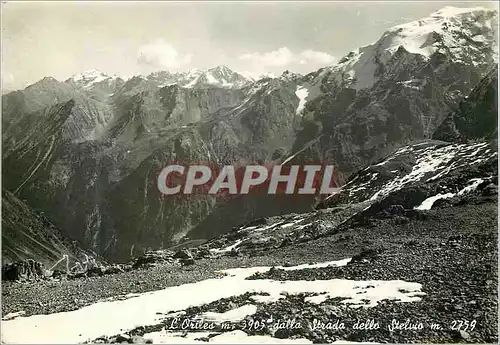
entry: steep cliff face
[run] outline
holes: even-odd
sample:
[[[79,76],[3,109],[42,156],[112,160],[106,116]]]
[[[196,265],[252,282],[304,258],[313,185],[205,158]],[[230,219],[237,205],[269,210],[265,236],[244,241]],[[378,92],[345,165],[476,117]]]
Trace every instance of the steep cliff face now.
[[[36,212],[29,206],[21,200],[16,197],[9,191],[3,189],[2,194],[2,260],[3,264],[28,259],[32,259],[44,264],[48,269],[65,255],[68,255],[70,262],[77,260],[82,260],[85,252],[80,249],[78,243],[67,240],[60,231],[52,224],[47,219],[44,215]]]
[[[493,139],[497,138],[498,130],[498,66],[495,66],[481,81],[474,89],[467,98],[462,101],[456,111],[450,113],[434,133],[433,138],[440,140],[453,141],[459,141],[463,142],[472,139]]]
[[[448,8],[419,21],[390,29],[374,44],[350,53],[337,64],[303,76],[287,72],[277,78],[265,78],[254,81],[221,66],[209,70],[180,73],[158,72],[146,77],[137,76],[125,81],[96,71],[85,72],[62,83],[48,77],[27,88],[3,96],[3,145],[4,187],[31,206],[43,212],[67,236],[113,260],[123,260],[147,247],[157,248],[167,246],[186,235],[201,238],[226,232],[234,226],[250,219],[294,211],[309,211],[316,201],[312,196],[299,199],[267,196],[218,200],[208,196],[193,196],[189,198],[163,198],[156,188],[156,178],[161,169],[170,162],[229,164],[268,163],[320,161],[336,165],[340,180],[379,157],[412,140],[431,137],[448,113],[487,73],[495,62],[494,36],[496,31],[496,12],[482,9],[459,10]]]

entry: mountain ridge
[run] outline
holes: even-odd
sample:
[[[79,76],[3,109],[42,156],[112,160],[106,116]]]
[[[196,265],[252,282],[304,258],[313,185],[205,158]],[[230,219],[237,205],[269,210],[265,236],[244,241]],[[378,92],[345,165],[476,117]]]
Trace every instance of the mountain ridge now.
[[[307,212],[318,201],[313,198],[295,201],[267,196],[230,203],[207,196],[190,200],[163,200],[153,181],[166,163],[178,160],[219,164],[279,163],[296,164],[318,161],[337,166],[340,183],[359,169],[413,140],[429,139],[450,112],[487,74],[497,54],[488,38],[494,30],[485,23],[493,22],[495,11],[472,10],[482,21],[477,25],[463,13],[438,21],[473,27],[477,26],[487,39],[471,42],[464,48],[464,54],[471,49],[477,52],[470,60],[454,59],[455,40],[446,39],[432,43],[451,44],[448,50],[441,45],[427,55],[409,51],[401,45],[380,60],[386,36],[358,53],[349,54],[336,66],[329,66],[303,76],[287,71],[277,78],[264,78],[239,86],[238,75],[233,83],[228,70],[221,68],[212,71],[221,79],[216,83],[201,87],[209,78],[202,80],[203,72],[192,73],[186,85],[195,81],[192,88],[176,84],[159,87],[170,76],[136,77],[127,80],[113,79],[112,83],[99,72],[75,78],[90,83],[88,88],[46,78],[25,89],[2,96],[4,147],[4,182],[10,191],[14,191],[32,207],[43,210],[53,224],[64,231],[66,235],[112,260],[125,260],[135,250],[169,246],[192,231],[200,236],[217,229],[213,235],[229,231],[232,227],[256,218],[290,212]],[[358,77],[366,71],[358,68],[360,59],[373,62],[379,69],[369,68],[368,80]],[[57,134],[44,135],[43,128],[57,130]],[[54,104],[68,104],[60,114]],[[435,36],[427,29],[426,36]],[[25,147],[15,146],[24,141]],[[26,137],[22,131],[33,134]]]

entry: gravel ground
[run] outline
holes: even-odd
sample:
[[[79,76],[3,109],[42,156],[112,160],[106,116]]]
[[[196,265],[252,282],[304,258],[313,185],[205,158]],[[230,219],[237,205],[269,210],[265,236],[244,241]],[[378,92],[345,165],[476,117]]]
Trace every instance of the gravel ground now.
[[[2,289],[2,316],[12,312],[23,310],[26,316],[37,314],[47,314],[74,310],[101,300],[131,293],[142,293],[217,277],[216,271],[231,268],[242,267],[299,264],[303,263],[306,258],[312,262],[316,260],[323,261],[338,260],[346,257],[338,253],[330,253],[321,257],[306,256],[299,254],[294,257],[286,254],[282,256],[232,257],[226,257],[198,260],[192,266],[169,265],[159,266],[148,269],[139,269],[120,274],[83,278],[72,280],[54,280],[31,282],[3,282]]]
[[[426,294],[420,302],[406,303],[384,302],[373,308],[352,309],[337,299],[329,299],[318,306],[304,301],[305,295],[289,296],[273,304],[258,304],[258,310],[251,320],[267,319],[270,315],[284,319],[302,320],[302,328],[274,330],[266,328],[249,332],[257,334],[271,334],[277,337],[306,337],[316,342],[329,342],[339,339],[354,341],[400,342],[498,342],[497,317],[498,313],[497,234],[497,203],[476,204],[434,209],[425,213],[427,217],[421,220],[397,218],[371,220],[367,226],[352,228],[335,235],[270,251],[266,255],[250,257],[230,257],[200,260],[191,266],[163,266],[116,275],[65,281],[49,281],[33,283],[11,283],[3,285],[2,314],[24,310],[27,315],[72,310],[102,299],[124,294],[150,291],[214,277],[214,271],[233,267],[287,265],[335,260],[354,256],[367,248],[376,250],[379,254],[367,257],[368,262],[361,261],[338,268],[307,269],[296,271],[273,270],[267,273],[254,275],[251,279],[302,280],[345,278],[361,280],[372,279],[392,280],[397,279],[421,283]],[[194,308],[188,309],[188,315],[195,315],[203,311],[225,311],[250,302],[248,294]],[[314,319],[330,322],[338,319],[347,326],[342,330],[312,330],[306,327]],[[388,330],[393,318],[404,323],[407,319],[414,324],[421,322],[424,330]],[[379,323],[381,328],[374,330],[355,330],[350,326],[358,320],[371,320]],[[476,320],[474,329],[458,328],[458,321],[470,321]],[[141,335],[161,326],[136,329],[133,334]],[[439,324],[442,329],[430,329],[431,323]]]

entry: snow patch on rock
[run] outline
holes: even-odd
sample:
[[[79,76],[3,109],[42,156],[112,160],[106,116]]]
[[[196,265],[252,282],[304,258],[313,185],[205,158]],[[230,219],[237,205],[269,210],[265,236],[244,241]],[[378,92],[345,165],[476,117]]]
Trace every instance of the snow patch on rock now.
[[[299,100],[299,103],[296,109],[296,114],[299,115],[304,109],[306,102],[307,97],[308,95],[308,91],[305,87],[301,86],[297,86],[295,93]]]
[[[423,201],[419,206],[415,207],[415,209],[420,210],[430,210],[432,207],[435,201],[439,200],[440,199],[451,198],[456,195],[452,193],[447,193],[445,194],[438,194],[434,196],[428,198]]]

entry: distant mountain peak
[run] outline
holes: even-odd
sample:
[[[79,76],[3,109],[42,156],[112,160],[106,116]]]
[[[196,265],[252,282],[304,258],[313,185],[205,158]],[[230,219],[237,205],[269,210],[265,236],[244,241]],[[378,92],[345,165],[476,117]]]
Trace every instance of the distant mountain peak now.
[[[32,84],[27,86],[27,88],[36,88],[40,87],[44,88],[51,87],[57,87],[55,86],[61,82],[59,81],[53,77],[45,77],[40,80]]]
[[[226,88],[237,88],[242,87],[254,81],[253,79],[242,74],[238,73],[223,65],[219,65],[211,68],[203,69],[195,68],[185,72],[176,72],[172,73],[167,71],[160,71],[152,73],[146,77],[147,79],[156,83],[161,87],[166,85],[177,84],[182,87],[187,88],[194,88],[212,86]]]
[[[264,73],[260,75],[259,75],[258,79],[273,78],[277,78],[277,75],[271,72],[266,72],[268,73]]]
[[[50,77],[45,77],[42,79],[40,80],[43,82],[59,82],[58,80],[53,77],[48,76]]]
[[[219,65],[217,66],[216,66],[207,70],[207,72],[218,73],[225,75],[231,75],[237,72],[235,72],[226,66],[224,65]]]
[[[91,69],[74,75],[65,81],[76,84],[86,89],[89,89],[102,82],[107,81],[109,84],[120,78],[116,75],[110,76],[97,69]]]
[[[70,79],[76,82],[81,81],[91,80],[95,80],[97,78],[107,78],[108,76],[104,73],[97,69],[93,69],[85,71],[84,72],[73,75]]]
[[[294,81],[292,80],[296,80],[302,77],[303,76],[297,73],[292,72],[288,70],[285,70],[280,77],[280,79]]]

